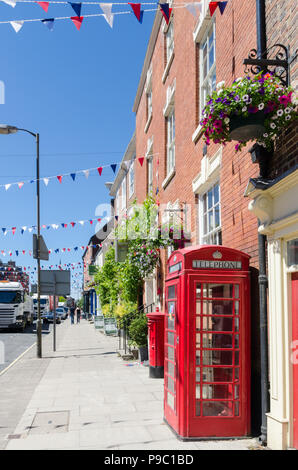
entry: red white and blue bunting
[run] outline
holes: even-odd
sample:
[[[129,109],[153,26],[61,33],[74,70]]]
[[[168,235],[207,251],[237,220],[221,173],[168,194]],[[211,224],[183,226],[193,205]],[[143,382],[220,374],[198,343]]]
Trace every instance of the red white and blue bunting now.
[[[76,16],[69,16],[32,19],[18,19],[7,21],[0,21],[0,24],[10,24],[16,33],[20,31],[25,23],[40,22],[46,26],[51,31],[53,31],[55,22],[61,20],[71,20],[79,31],[85,18],[103,17],[111,28],[113,28],[114,22],[114,16],[121,15],[133,14],[140,24],[142,23],[144,13],[160,11],[168,25],[173,9],[186,8],[193,16],[198,16],[202,11],[202,2],[173,2],[170,7],[170,3],[148,2],[139,3],[131,2],[125,3],[113,2],[109,3],[91,2],[85,1],[79,2],[51,1],[40,2],[33,0],[0,0],[0,3],[4,3],[14,8],[18,4],[37,4],[47,13],[51,5],[62,5],[67,6],[73,10]],[[228,1],[222,2],[209,2],[209,10],[212,17],[218,6],[222,15]],[[101,13],[89,14],[82,15],[82,6],[94,6],[100,8]],[[113,7],[124,6],[129,4],[129,10],[123,11],[113,11]]]

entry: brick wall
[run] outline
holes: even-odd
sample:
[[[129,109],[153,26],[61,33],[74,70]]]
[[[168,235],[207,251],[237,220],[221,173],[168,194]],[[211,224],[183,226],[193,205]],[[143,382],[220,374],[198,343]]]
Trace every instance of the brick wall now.
[[[297,48],[297,28],[298,16],[297,1],[293,0],[286,0],[282,1],[276,0],[266,0],[266,19],[267,47],[269,48],[275,44],[280,43],[289,48],[289,54],[291,58]],[[276,143],[276,149],[270,163],[270,176],[273,178],[280,175],[285,172],[298,165],[298,154],[297,123],[289,126]],[[298,63],[297,59],[291,64],[290,73],[290,84],[298,91]]]
[[[147,140],[153,136],[153,164],[153,194],[158,189],[158,199],[161,204],[174,203],[178,198],[180,203],[185,202],[191,206],[191,227],[193,234],[192,243],[196,242],[197,238],[198,212],[195,195],[192,188],[192,182],[200,171],[204,144],[201,137],[195,142],[191,139],[198,125],[198,53],[199,45],[194,42],[193,35],[197,20],[185,9],[176,9],[173,14],[174,28],[174,58],[164,83],[162,79],[164,72],[164,34],[162,26],[159,31],[151,61],[152,65],[152,95],[153,116],[147,132],[144,131],[147,117],[146,110],[146,94],[144,89],[140,100],[136,115],[136,157],[145,155],[147,148]],[[244,251],[250,255],[252,266],[257,267],[257,221],[248,210],[248,200],[242,197],[249,179],[258,175],[258,166],[251,163],[250,155],[246,149],[240,153],[235,153],[233,143],[223,148],[220,176],[222,235],[224,245]],[[217,82],[224,80],[228,84],[244,73],[243,59],[248,55],[249,50],[256,46],[255,1],[249,9],[245,1],[236,0],[228,3],[223,16],[218,10],[215,15],[216,23],[216,54]],[[175,138],[176,174],[166,187],[161,187],[166,174],[166,128],[163,110],[166,103],[167,88],[173,84],[176,78],[175,105],[176,127]],[[137,161],[136,168],[136,195],[139,203],[146,197],[147,177],[146,165],[141,166]],[[207,156],[211,158],[220,147],[216,145],[209,145]],[[163,264],[161,272],[165,272],[166,254],[162,255]],[[156,170],[159,174],[158,183],[156,177]]]

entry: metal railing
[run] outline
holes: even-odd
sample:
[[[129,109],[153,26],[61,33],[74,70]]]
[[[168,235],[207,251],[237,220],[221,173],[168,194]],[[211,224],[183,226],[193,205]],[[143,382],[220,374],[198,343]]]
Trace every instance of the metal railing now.
[[[151,302],[151,304],[144,306],[139,307],[139,308],[122,318],[118,320],[119,350],[124,350],[124,354],[130,353],[131,351],[129,344],[130,339],[129,334],[129,327],[132,321],[140,315],[150,313],[152,312],[155,304]]]

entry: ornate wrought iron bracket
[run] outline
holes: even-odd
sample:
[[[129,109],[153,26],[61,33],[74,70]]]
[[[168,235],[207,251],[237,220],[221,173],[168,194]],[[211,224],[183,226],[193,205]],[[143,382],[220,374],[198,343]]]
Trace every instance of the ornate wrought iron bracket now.
[[[245,68],[245,73],[251,73],[255,75],[262,71],[272,73],[278,77],[285,86],[288,86],[290,81],[290,65],[297,57],[297,51],[290,59],[289,54],[289,48],[281,44],[275,44],[266,50],[262,55],[258,55],[256,48],[251,50],[247,59],[244,59],[243,63],[246,67]]]

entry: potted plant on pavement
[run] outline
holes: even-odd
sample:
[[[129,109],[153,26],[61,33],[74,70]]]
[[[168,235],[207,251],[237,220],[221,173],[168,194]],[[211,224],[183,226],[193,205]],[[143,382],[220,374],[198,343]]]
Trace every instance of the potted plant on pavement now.
[[[225,86],[225,82],[220,82],[210,97],[203,111],[203,118],[200,123],[204,134],[204,138],[208,146],[212,142],[224,145],[233,140],[238,141],[234,149],[239,152],[248,141],[254,140],[269,151],[272,150],[274,140],[288,125],[292,121],[297,120],[297,102],[294,98],[292,88],[283,86],[277,77],[268,73],[261,72],[253,77],[248,76],[235,80],[231,86]]]
[[[147,339],[148,331],[147,318],[145,314],[140,314],[132,321],[129,327],[129,334],[130,340],[136,344],[139,350],[139,358],[141,362],[148,361],[148,350]]]

